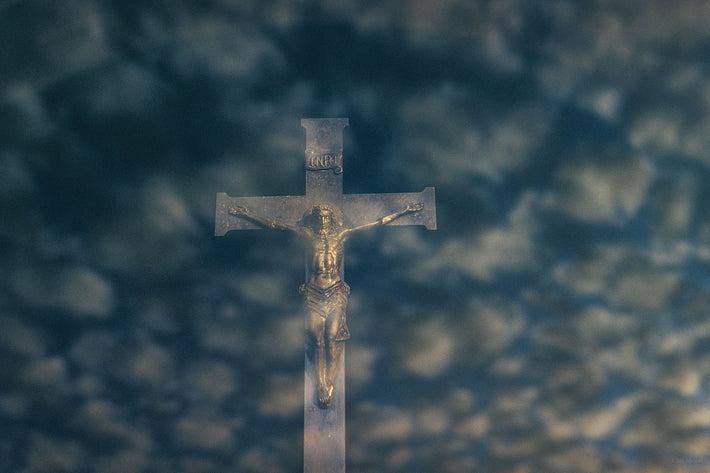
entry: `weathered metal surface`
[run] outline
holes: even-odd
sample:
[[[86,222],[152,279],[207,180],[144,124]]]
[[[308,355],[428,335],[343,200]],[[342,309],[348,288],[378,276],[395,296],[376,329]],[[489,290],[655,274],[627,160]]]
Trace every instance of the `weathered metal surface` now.
[[[352,194],[343,194],[340,204],[344,219],[344,225],[348,227],[355,227],[377,219],[395,210],[404,209],[409,203],[423,203],[423,210],[405,215],[389,223],[388,226],[398,225],[416,225],[423,226],[430,230],[436,230],[437,226],[435,200],[435,187],[426,187],[423,191],[414,193]]]
[[[301,126],[306,129],[307,137],[307,145],[305,151],[305,168],[309,171],[330,171],[336,178],[332,182],[341,184],[340,190],[332,189],[337,193],[342,193],[342,182],[343,162],[343,137],[342,130],[349,125],[347,118],[329,118],[327,119],[302,119]],[[320,185],[306,185],[314,191],[321,187]],[[327,176],[328,172],[322,175]]]
[[[432,230],[436,229],[435,190],[430,186],[417,193],[367,194],[343,194],[343,146],[342,131],[348,124],[348,118],[302,119],[307,135],[305,155],[306,193],[300,196],[232,197],[224,193],[217,194],[215,235],[221,236],[232,230],[267,228],[291,231],[299,235],[307,251],[306,268],[306,283],[301,286],[304,301],[307,341],[304,408],[304,473],[345,473],[344,355],[344,341],[349,337],[345,317],[349,288],[344,280],[344,242],[354,232],[381,225],[420,225]]]
[[[305,356],[304,399],[304,473],[345,473],[345,411],[344,352],[340,359],[337,369],[338,375],[335,382],[335,390],[331,404],[328,409],[321,409],[312,401],[316,396],[315,387],[314,371],[309,359]]]

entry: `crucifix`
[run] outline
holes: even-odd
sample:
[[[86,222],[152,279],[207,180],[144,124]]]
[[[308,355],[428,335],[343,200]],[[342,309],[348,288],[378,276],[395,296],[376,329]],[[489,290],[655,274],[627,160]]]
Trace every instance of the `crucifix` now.
[[[352,233],[382,225],[419,225],[431,230],[436,230],[435,192],[433,187],[427,187],[419,193],[343,194],[343,130],[348,124],[348,118],[302,119],[301,124],[306,130],[305,168],[306,180],[305,195],[293,196],[230,197],[225,193],[217,193],[216,206],[215,235],[222,236],[231,231],[263,228],[290,231],[299,236],[306,250],[306,282],[300,286],[306,322],[306,342],[304,400],[304,473],[345,473],[344,376],[344,341],[350,338],[345,311],[350,290],[344,279],[344,244]]]

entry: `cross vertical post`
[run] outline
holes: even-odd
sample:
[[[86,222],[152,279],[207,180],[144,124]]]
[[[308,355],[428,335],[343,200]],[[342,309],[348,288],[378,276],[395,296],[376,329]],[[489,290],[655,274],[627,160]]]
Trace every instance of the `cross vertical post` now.
[[[305,358],[304,395],[304,473],[345,473],[345,447],[344,342],[350,336],[345,321],[345,309],[349,288],[344,281],[343,244],[351,232],[379,225],[420,225],[432,230],[436,229],[435,191],[429,186],[419,193],[371,194],[343,194],[343,130],[348,124],[348,118],[322,118],[318,119],[303,119],[301,123],[306,130],[305,166],[306,193],[302,196],[233,197],[218,192],[216,201],[215,236],[222,236],[233,230],[272,228],[292,231],[309,240],[310,257],[306,262],[306,284],[301,285],[311,346]],[[314,340],[314,324],[321,324],[318,330],[332,333],[330,338]],[[329,221],[334,227],[319,227],[310,221],[317,217]],[[329,351],[323,352],[322,343],[327,343]],[[337,327],[330,319],[338,318]],[[324,369],[324,358],[330,363]]]
[[[333,398],[329,409],[321,409],[312,402],[316,394],[315,369],[307,353],[305,357],[304,386],[304,473],[345,473],[345,384],[344,367],[345,353],[344,346],[336,368],[338,374],[335,380]],[[343,130],[348,124],[348,118],[334,119],[302,119],[301,124],[306,130],[305,166],[306,170],[306,195],[316,201],[332,201],[340,199],[343,189]],[[306,280],[309,280],[309,265],[306,263]],[[341,278],[345,277],[343,265],[339,269]]]

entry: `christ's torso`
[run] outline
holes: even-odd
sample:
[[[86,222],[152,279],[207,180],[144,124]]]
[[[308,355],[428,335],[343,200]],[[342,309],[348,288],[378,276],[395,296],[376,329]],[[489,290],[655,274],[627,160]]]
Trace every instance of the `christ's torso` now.
[[[343,259],[343,245],[337,235],[328,235],[326,236],[316,235],[310,242],[310,272],[309,283],[321,289],[325,289],[342,280],[340,275]]]

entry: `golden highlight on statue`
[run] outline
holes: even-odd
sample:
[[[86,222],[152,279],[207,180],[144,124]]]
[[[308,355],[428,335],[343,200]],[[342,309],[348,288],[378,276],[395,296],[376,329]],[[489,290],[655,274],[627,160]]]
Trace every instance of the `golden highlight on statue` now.
[[[305,212],[300,225],[289,225],[256,215],[243,206],[229,207],[229,214],[245,219],[265,228],[291,231],[299,236],[308,253],[307,258],[307,282],[300,286],[299,291],[303,296],[306,321],[307,353],[315,371],[316,389],[318,406],[324,410],[331,405],[338,364],[343,352],[343,342],[351,337],[346,322],[346,308],[350,289],[343,279],[344,243],[354,232],[389,223],[404,215],[420,211],[424,208],[424,203],[410,203],[403,209],[372,222],[350,228],[344,228],[340,209],[332,203],[321,203],[311,207]]]

